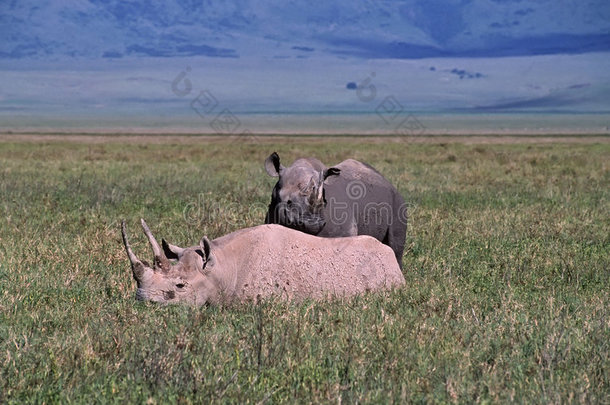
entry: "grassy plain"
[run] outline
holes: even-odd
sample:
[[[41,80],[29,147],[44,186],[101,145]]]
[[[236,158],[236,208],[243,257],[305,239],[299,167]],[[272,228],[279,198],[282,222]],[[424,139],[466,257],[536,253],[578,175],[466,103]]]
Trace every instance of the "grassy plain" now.
[[[237,142],[203,139],[151,142],[149,138],[65,141],[0,141],[0,403],[311,403],[362,402],[467,403],[508,402],[531,403],[610,403],[610,143],[601,137],[598,143],[412,143],[394,140],[270,138]],[[261,162],[275,149],[287,164],[300,155],[313,155],[330,164],[352,157],[372,164],[396,185],[411,205],[406,250],[403,258],[406,287],[390,293],[372,294],[345,301],[289,303],[271,301],[227,308],[166,307],[134,301],[135,287],[120,239],[119,220],[127,219],[134,248],[142,258],[151,254],[136,221],[144,216],[156,235],[179,245],[194,245],[204,233],[212,239],[239,228],[262,223],[274,180],[266,175]]]

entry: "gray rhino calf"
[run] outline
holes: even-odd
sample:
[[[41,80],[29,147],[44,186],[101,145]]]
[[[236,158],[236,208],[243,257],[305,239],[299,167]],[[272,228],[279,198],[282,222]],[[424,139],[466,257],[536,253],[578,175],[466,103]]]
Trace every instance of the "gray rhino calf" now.
[[[265,222],[279,224],[321,237],[337,237],[361,235],[369,235],[391,247],[398,263],[402,268],[402,257],[404,249],[407,225],[407,208],[403,198],[393,185],[371,166],[353,159],[349,159],[329,168],[314,158],[300,158],[287,168],[282,165],[278,154],[274,152],[265,160],[265,169],[270,176],[279,178],[272,192],[272,196]]]
[[[278,225],[262,225],[237,231],[211,241],[204,236],[197,247],[182,248],[170,244],[163,240],[161,248],[145,222],[141,220],[142,227],[152,248],[154,256],[153,265],[138,259],[132,250],[128,241],[124,221],[122,225],[122,237],[137,285],[136,299],[163,303],[218,304],[252,300],[273,296],[288,300],[309,298],[320,299],[332,296],[344,297],[375,290],[381,290],[403,285],[405,281],[391,249],[369,236],[350,238],[325,239],[306,234]]]

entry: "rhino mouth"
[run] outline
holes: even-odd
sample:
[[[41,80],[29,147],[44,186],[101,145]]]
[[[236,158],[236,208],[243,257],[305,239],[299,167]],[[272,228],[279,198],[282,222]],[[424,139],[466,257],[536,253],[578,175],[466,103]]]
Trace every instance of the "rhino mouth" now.
[[[307,233],[312,234],[316,234],[320,232],[327,222],[319,216],[311,216],[303,216],[295,220],[291,221],[287,221],[286,225],[291,228]]]
[[[285,204],[279,204],[276,211],[277,215],[276,218],[278,219],[277,223],[281,224],[290,228],[314,235],[320,232],[326,224],[326,222],[321,212],[313,212],[304,211],[294,206],[290,207]]]

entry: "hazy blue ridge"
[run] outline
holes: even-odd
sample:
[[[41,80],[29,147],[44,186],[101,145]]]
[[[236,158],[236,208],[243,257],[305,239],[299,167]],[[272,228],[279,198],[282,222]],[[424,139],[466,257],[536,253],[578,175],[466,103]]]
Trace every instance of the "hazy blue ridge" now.
[[[353,1],[299,1],[288,3],[277,1],[258,2],[247,0],[227,3],[206,1],[172,2],[150,1],[145,2],[107,1],[91,0],[41,3],[33,0],[13,0],[0,4],[0,58],[141,57],[205,56],[212,57],[236,57],[252,54],[281,57],[303,57],[320,54],[373,58],[484,57],[584,53],[610,50],[610,2],[605,0],[575,1],[500,1],[478,2],[461,0]]]
[[[165,1],[81,0],[38,2],[31,0],[0,1],[0,118],[5,128],[72,124],[75,117],[131,126],[136,117],[152,124],[209,128],[222,111],[259,113],[264,115],[316,113],[332,117],[335,111],[359,117],[323,122],[339,131],[346,127],[391,132],[400,129],[411,114],[423,113],[475,113],[610,114],[610,1],[606,0],[490,0],[485,2],[463,0],[313,1]],[[251,121],[243,114],[231,118],[241,130],[265,127],[271,118]],[[278,123],[278,128],[308,128],[309,119]],[[608,126],[604,118],[596,117],[591,127],[604,132]]]

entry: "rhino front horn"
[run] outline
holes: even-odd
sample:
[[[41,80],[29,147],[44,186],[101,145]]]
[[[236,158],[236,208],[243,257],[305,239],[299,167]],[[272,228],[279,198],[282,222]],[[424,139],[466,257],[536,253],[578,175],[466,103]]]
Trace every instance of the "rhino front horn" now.
[[[307,192],[309,193],[309,202],[312,207],[318,207],[324,203],[323,199],[324,193],[323,186],[324,188],[324,180],[323,175],[321,172],[317,180],[312,176],[310,180],[309,184],[307,188]]]
[[[134,278],[138,281],[142,279],[143,274],[145,273],[146,269],[145,265],[141,262],[133,252],[131,248],[127,237],[126,230],[126,225],[124,219],[121,224],[122,236],[123,241],[128,257],[130,261]]]
[[[317,198],[318,203],[323,203],[323,195],[324,179],[325,181],[324,174],[320,172],[320,176],[318,184],[317,194],[316,198]]]

